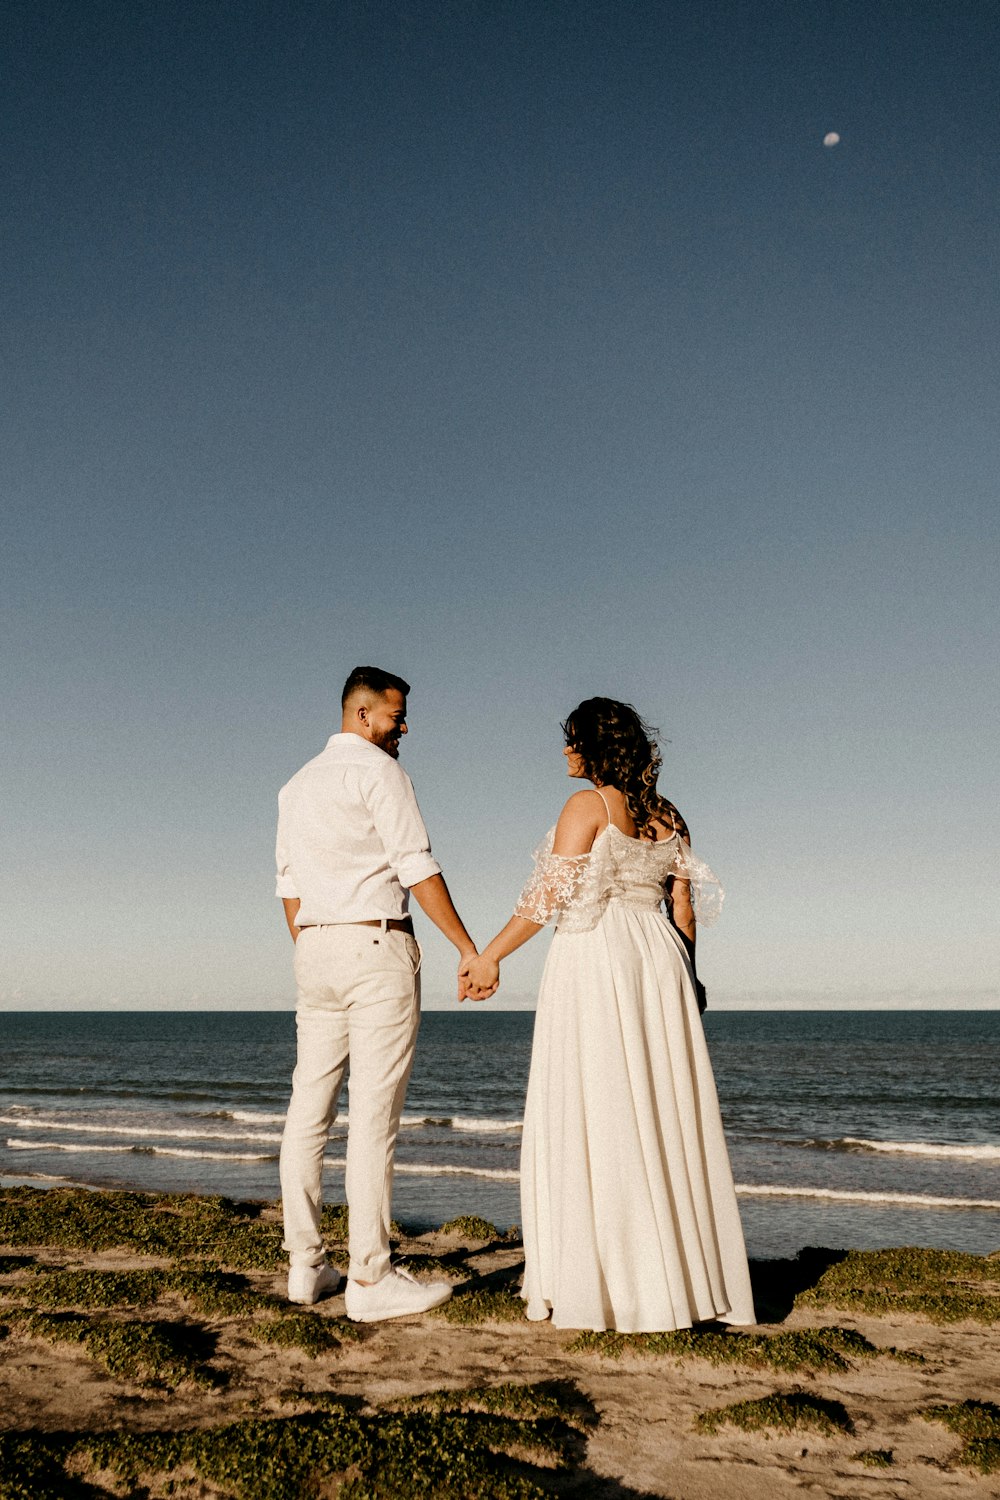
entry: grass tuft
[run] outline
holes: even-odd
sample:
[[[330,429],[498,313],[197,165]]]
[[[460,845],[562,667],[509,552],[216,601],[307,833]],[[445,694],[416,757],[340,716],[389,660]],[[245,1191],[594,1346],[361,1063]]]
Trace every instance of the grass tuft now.
[[[501,1288],[484,1288],[459,1294],[431,1311],[431,1316],[440,1317],[452,1323],[469,1326],[490,1322],[521,1322],[525,1320],[523,1301],[516,1293],[505,1287]]]
[[[482,1217],[474,1215],[460,1215],[448,1221],[440,1226],[439,1233],[479,1241],[494,1241],[500,1237],[500,1232],[496,1225]]]
[[[346,1245],[349,1233],[349,1212],[346,1204],[330,1204],[323,1207],[321,1218],[321,1228],[324,1239]]]
[[[59,1271],[42,1274],[27,1282],[3,1289],[4,1295],[30,1300],[39,1307],[71,1309],[147,1308],[173,1292],[192,1304],[198,1311],[210,1316],[249,1317],[260,1311],[277,1311],[287,1305],[274,1295],[256,1292],[243,1275],[214,1269],[182,1267],[173,1270],[149,1269],[126,1271]]]
[[[852,1251],[825,1270],[814,1285],[799,1293],[794,1302],[797,1307],[837,1307],[879,1315],[920,1315],[938,1322],[954,1322],[967,1319],[989,1324],[1000,1319],[1000,1266],[988,1257],[953,1251],[911,1248],[872,1251]]]
[[[543,1481],[553,1467],[564,1468],[573,1436],[546,1419],[529,1420],[482,1412],[380,1411],[359,1416],[340,1408],[288,1417],[247,1420],[218,1427],[177,1432],[109,1433],[87,1436],[75,1443],[74,1455],[87,1455],[94,1471],[114,1476],[114,1484],[169,1492],[172,1475],[193,1473],[235,1500],[295,1500],[319,1492],[339,1495],[340,1500],[543,1500],[553,1492]],[[37,1451],[45,1448],[47,1435],[37,1434]]]
[[[706,1411],[696,1418],[695,1427],[700,1433],[715,1434],[723,1425],[731,1425],[746,1431],[755,1431],[809,1429],[826,1434],[853,1432],[853,1425],[847,1411],[840,1402],[801,1391],[787,1393],[776,1392],[764,1397]]]
[[[29,1300],[40,1308],[78,1308],[101,1309],[120,1307],[146,1307],[159,1300],[164,1290],[165,1273],[158,1270],[142,1270],[121,1272],[103,1271],[73,1271],[64,1270],[41,1273],[30,1281],[4,1289],[4,1295]]]
[[[14,1247],[52,1246],[95,1251],[123,1248],[139,1254],[169,1258],[208,1259],[237,1270],[274,1270],[282,1264],[281,1229],[277,1222],[263,1221],[259,1204],[238,1204],[224,1198],[130,1192],[93,1192],[69,1188],[41,1189],[19,1187],[0,1190],[0,1242]]]
[[[43,1314],[27,1315],[19,1326],[29,1336],[50,1341],[81,1344],[92,1357],[101,1361],[112,1375],[122,1379],[173,1387],[187,1379],[205,1387],[220,1384],[218,1375],[204,1367],[203,1341],[196,1331],[177,1323],[159,1322],[94,1320],[75,1314]]]
[[[463,1412],[478,1411],[527,1421],[558,1420],[580,1428],[592,1426],[596,1419],[593,1408],[583,1402],[575,1386],[567,1382],[551,1381],[533,1384],[503,1383],[493,1386],[447,1389],[399,1399],[396,1405],[402,1410],[416,1409],[441,1412]]]
[[[215,1269],[182,1269],[166,1272],[167,1287],[188,1301],[200,1312],[208,1316],[233,1317],[250,1317],[261,1311],[278,1312],[287,1307],[287,1303],[272,1294],[257,1292],[242,1275]]]
[[[983,1474],[1000,1472],[1000,1406],[986,1401],[968,1400],[947,1406],[937,1406],[926,1409],[919,1414],[926,1420],[942,1422],[963,1439],[956,1461]]]
[[[99,1494],[90,1486],[79,1483],[67,1475],[62,1462],[69,1444],[55,1436],[16,1432],[0,1432],[0,1500],[72,1500]]]
[[[624,1334],[613,1331],[580,1333],[569,1346],[569,1352],[594,1353],[617,1359],[626,1354],[704,1359],[715,1365],[735,1365],[797,1372],[805,1370],[843,1371],[849,1368],[852,1360],[886,1356],[910,1363],[923,1363],[923,1356],[889,1347],[880,1349],[854,1330],[836,1327],[784,1331],[776,1335],[723,1332],[713,1329],[690,1329],[659,1333]]]
[[[853,1455],[853,1460],[871,1468],[888,1468],[893,1466],[895,1462],[892,1450],[884,1449],[865,1449]]]
[[[345,1396],[340,1393],[324,1389],[313,1391],[306,1390],[286,1389],[278,1394],[276,1399],[281,1406],[305,1406],[315,1409],[338,1412],[349,1412],[355,1410],[359,1405],[363,1405],[363,1398]]]
[[[361,1336],[352,1323],[341,1319],[334,1320],[307,1313],[290,1313],[273,1319],[253,1321],[245,1331],[255,1342],[276,1347],[299,1349],[311,1359],[339,1349],[342,1342],[358,1340]]]

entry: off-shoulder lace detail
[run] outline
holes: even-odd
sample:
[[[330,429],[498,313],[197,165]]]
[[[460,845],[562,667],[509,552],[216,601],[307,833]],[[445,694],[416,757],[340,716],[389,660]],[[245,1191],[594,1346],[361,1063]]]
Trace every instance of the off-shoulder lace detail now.
[[[612,898],[633,906],[658,910],[670,877],[689,881],[696,920],[700,926],[712,925],[721,911],[724,892],[713,872],[676,836],[656,844],[629,838],[612,825],[599,834],[589,854],[564,856],[553,854],[554,828],[534,853],[535,869],[521,892],[514,914],[543,926],[555,917],[560,932],[580,932],[592,929]]]
[[[692,904],[697,925],[704,927],[713,925],[721,915],[725,894],[724,888],[718,878],[707,864],[695,855],[689,846],[678,838],[679,854],[678,867],[673,873],[677,879],[684,879],[690,882]]]
[[[553,854],[554,828],[533,853],[535,868],[522,890],[515,908],[515,915],[544,926],[561,912],[571,908],[576,902],[592,861],[592,853],[575,856],[561,856]]]

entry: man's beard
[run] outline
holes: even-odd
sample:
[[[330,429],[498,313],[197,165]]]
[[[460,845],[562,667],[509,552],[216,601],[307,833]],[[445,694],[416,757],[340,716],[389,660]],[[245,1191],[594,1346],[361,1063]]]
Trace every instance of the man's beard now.
[[[398,758],[399,752],[398,737],[393,731],[379,732],[372,729],[372,743],[394,758]]]

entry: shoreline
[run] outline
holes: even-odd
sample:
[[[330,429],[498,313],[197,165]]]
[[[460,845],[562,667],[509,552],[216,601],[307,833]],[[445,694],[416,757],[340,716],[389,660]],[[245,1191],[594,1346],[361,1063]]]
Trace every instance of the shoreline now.
[[[905,1243],[986,1252],[995,1248],[990,1228],[995,1210],[957,1205],[1000,1201],[995,1174],[1000,1147],[990,1106],[993,1090],[989,1062],[1000,1039],[998,1015],[856,1016],[851,1024],[821,1016],[715,1015],[705,1018],[749,1253],[758,1257],[781,1257],[809,1244],[874,1247]],[[13,1178],[38,1172],[91,1186],[224,1194],[247,1199],[277,1198],[279,1138],[294,1059],[294,1035],[272,1015],[205,1012],[193,1026],[188,1016],[164,1013],[13,1017],[5,1091],[0,1089],[0,1167]],[[428,1016],[421,1030],[396,1153],[395,1213],[402,1221],[426,1228],[471,1210],[503,1226],[521,1220],[517,1168],[531,1040],[530,1016],[482,1012],[473,1026],[458,1012]],[[328,1193],[340,1196],[349,1089],[328,1145]]]
[[[760,1260],[789,1258],[810,1245],[847,1245],[855,1249],[877,1250],[905,1244],[989,1255],[1000,1245],[1000,1203],[993,1200],[964,1200],[956,1196],[844,1193],[819,1187],[803,1190],[795,1185],[736,1184],[749,1257]],[[395,1180],[394,1199],[396,1217],[413,1237],[433,1232],[443,1220],[474,1212],[505,1229],[520,1222],[520,1203],[517,1183],[477,1183],[472,1176],[442,1176],[431,1179],[402,1174]],[[116,1176],[98,1180],[59,1174],[0,1172],[0,1188],[22,1185],[48,1191],[54,1188],[77,1188],[91,1192],[131,1192],[215,1197],[217,1191],[210,1186],[193,1187],[180,1182],[152,1183],[139,1177]],[[236,1192],[228,1195],[272,1205],[280,1200],[275,1192]],[[326,1197],[343,1196],[342,1178],[328,1164]]]
[[[752,1262],[759,1323],[755,1328],[639,1336],[583,1335],[525,1321],[516,1292],[522,1258],[520,1240],[473,1216],[415,1235],[400,1227],[398,1249],[419,1276],[447,1276],[456,1292],[440,1313],[359,1328],[344,1321],[342,1296],[294,1310],[285,1302],[276,1205],[205,1197],[50,1187],[0,1189],[0,1397],[0,1495],[14,1453],[39,1476],[32,1494],[111,1496],[184,1494],[242,1500],[291,1500],[313,1493],[442,1500],[549,1495],[714,1500],[727,1489],[746,1500],[780,1500],[808,1488],[836,1496],[992,1495],[1000,1472],[1000,1409],[989,1406],[1000,1358],[1000,1259],[948,1252],[813,1250],[791,1259]],[[324,1210],[332,1261],[344,1260],[345,1210]],[[385,1448],[390,1439],[414,1457],[404,1473]]]

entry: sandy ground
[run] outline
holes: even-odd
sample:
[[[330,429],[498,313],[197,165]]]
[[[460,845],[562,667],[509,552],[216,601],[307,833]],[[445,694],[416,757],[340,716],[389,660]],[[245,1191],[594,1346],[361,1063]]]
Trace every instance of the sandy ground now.
[[[1000,1327],[967,1322],[940,1327],[923,1318],[899,1320],[797,1308],[765,1332],[834,1324],[858,1330],[879,1347],[895,1346],[924,1354],[925,1365],[906,1365],[887,1357],[863,1361],[840,1373],[795,1373],[713,1366],[702,1359],[627,1355],[619,1359],[569,1350],[574,1334],[527,1322],[458,1326],[431,1315],[365,1327],[359,1341],[311,1360],[300,1351],[260,1347],[241,1335],[238,1319],[198,1318],[207,1335],[206,1354],[228,1382],[212,1392],[185,1383],[172,1391],[122,1383],[80,1348],[28,1338],[14,1327],[0,1345],[0,1425],[9,1429],[67,1430],[167,1428],[214,1424],[240,1416],[295,1413],[291,1393],[328,1391],[359,1399],[366,1408],[400,1396],[498,1382],[570,1381],[598,1416],[586,1442],[586,1479],[565,1492],[603,1497],[654,1496],[685,1500],[774,1500],[803,1495],[847,1497],[982,1497],[1000,1495],[1000,1476],[981,1477],[954,1464],[960,1440],[944,1427],[916,1415],[923,1407],[1000,1395]],[[812,1391],[843,1402],[855,1425],[852,1435],[743,1433],[727,1426],[715,1437],[696,1433],[693,1420],[709,1408],[792,1389]],[[58,1268],[123,1269],[167,1264],[131,1254],[38,1249],[37,1259]],[[516,1274],[522,1256],[516,1244],[472,1250],[469,1269],[503,1283]],[[403,1253],[449,1255],[460,1243],[433,1235],[405,1243]],[[892,1449],[895,1463],[888,1469],[868,1469],[854,1456],[867,1449]],[[271,1273],[252,1273],[254,1288],[284,1294],[283,1279]],[[343,1316],[343,1297],[318,1304],[316,1316]]]

